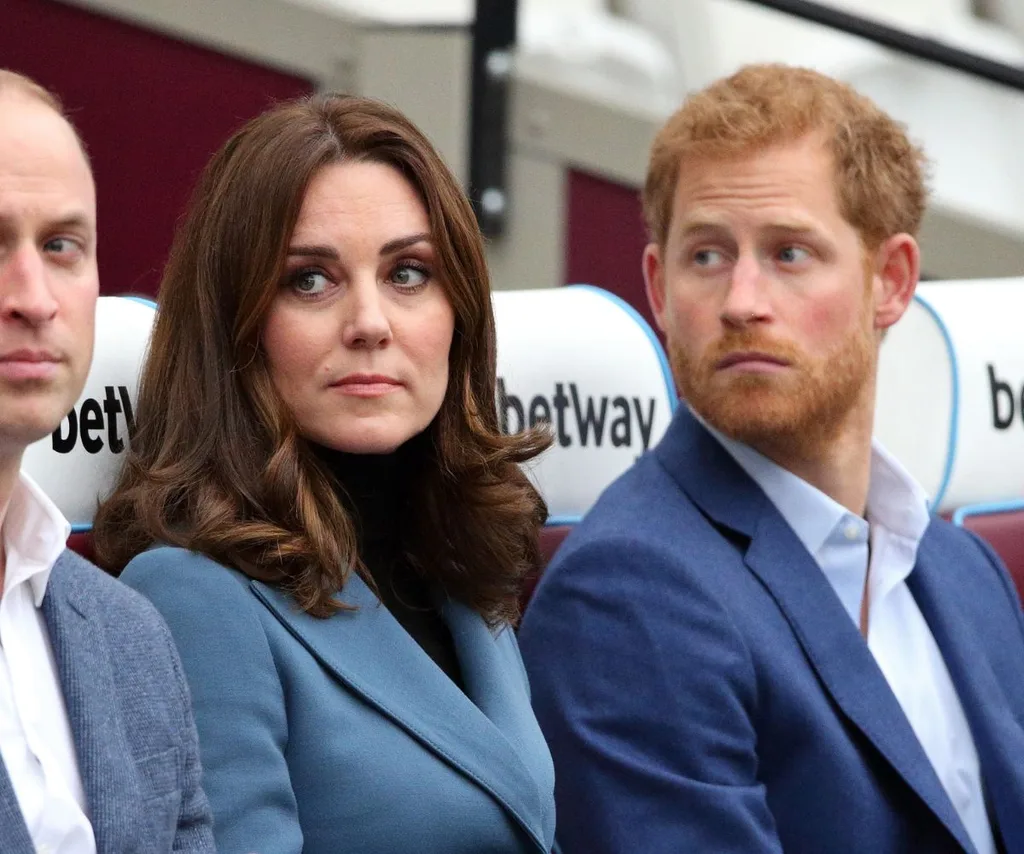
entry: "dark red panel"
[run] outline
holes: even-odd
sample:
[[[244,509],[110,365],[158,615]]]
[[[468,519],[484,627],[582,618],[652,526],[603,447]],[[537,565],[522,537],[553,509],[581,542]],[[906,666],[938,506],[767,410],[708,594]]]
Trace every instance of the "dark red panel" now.
[[[645,296],[640,257],[647,240],[642,218],[639,190],[580,171],[570,171],[568,183],[569,192],[566,257],[566,283],[582,283],[600,286],[620,296],[637,309],[656,330]]]
[[[1017,587],[1019,596],[1024,602],[1024,511],[971,515],[964,519],[964,526],[980,536],[990,544],[1007,567]]]
[[[530,574],[525,583],[521,596],[521,606],[524,612],[546,567],[564,540],[572,530],[572,526],[547,526],[541,529],[539,537],[542,565],[536,572]]]
[[[80,532],[71,534],[67,542],[67,547],[71,550],[76,552],[81,556],[88,560],[92,561],[94,558],[93,542],[91,532]]]
[[[0,0],[0,65],[29,75],[59,95],[85,140],[92,159],[98,187],[101,286],[104,293],[140,292],[154,295],[175,225],[201,167],[232,131],[271,102],[310,92],[311,82],[50,0]]]

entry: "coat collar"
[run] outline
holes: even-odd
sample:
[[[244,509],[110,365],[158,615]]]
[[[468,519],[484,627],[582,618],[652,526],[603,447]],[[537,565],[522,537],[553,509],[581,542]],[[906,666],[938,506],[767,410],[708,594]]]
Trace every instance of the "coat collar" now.
[[[328,619],[318,619],[298,610],[289,594],[255,580],[249,583],[255,594],[330,673],[446,762],[489,793],[512,816],[540,851],[546,851],[544,828],[549,820],[545,788],[550,793],[552,780],[539,781],[519,757],[531,712],[523,689],[516,690],[517,662],[502,659],[504,648],[477,615],[457,603],[446,603],[441,610],[451,630],[467,693],[462,692],[404,630],[361,579],[353,573],[338,598],[357,609],[341,612]]]
[[[973,845],[888,683],[823,572],[772,504],[738,464],[685,407],[680,407],[655,454],[665,469],[713,524],[741,535],[748,541],[743,561],[765,587],[789,623],[808,660],[826,690],[844,714],[926,804],[966,851],[973,851]]]

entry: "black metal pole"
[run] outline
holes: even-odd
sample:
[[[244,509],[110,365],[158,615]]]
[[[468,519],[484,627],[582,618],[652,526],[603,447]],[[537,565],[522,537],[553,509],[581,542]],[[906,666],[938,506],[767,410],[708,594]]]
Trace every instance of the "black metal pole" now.
[[[914,35],[888,25],[808,0],[745,0],[751,3],[778,11],[877,43],[914,57],[967,73],[1018,91],[1024,91],[1024,70],[965,51],[931,38]]]
[[[517,0],[476,0],[476,13],[473,28],[469,160],[469,194],[482,231],[488,236],[499,236],[503,231],[508,205],[506,174],[508,138],[507,120],[512,58],[516,38]]]

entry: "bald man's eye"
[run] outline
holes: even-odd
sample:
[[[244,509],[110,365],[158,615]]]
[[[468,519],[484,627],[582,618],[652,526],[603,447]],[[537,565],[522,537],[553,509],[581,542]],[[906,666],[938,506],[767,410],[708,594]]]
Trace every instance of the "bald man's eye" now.
[[[60,263],[67,264],[76,263],[84,254],[84,247],[81,241],[67,236],[62,236],[49,239],[43,245],[43,251]]]

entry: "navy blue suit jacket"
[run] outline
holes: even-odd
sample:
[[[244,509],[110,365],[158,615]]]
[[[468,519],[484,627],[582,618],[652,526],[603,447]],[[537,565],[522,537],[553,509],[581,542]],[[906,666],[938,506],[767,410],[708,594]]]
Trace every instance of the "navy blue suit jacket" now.
[[[767,497],[688,411],[681,407],[661,444],[607,490],[549,567],[525,616],[519,638],[533,689],[533,703],[555,759],[559,842],[565,854],[658,854],[672,852],[835,854],[974,852],[969,838],[879,667],[825,576]],[[944,656],[973,732],[991,814],[1009,853],[1024,852],[1024,621],[1017,595],[1003,566],[981,539],[934,518],[924,537],[908,584]]]

